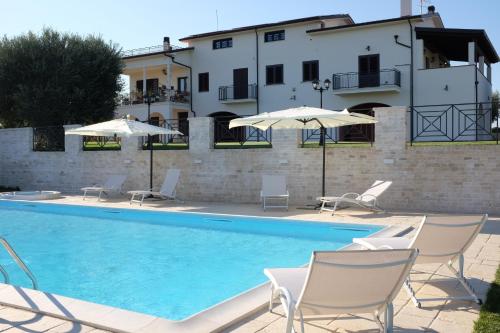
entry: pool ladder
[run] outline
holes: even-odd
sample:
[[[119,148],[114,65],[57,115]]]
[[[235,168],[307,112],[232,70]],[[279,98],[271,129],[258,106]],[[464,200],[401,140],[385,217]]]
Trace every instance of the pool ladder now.
[[[6,239],[0,236],[0,243],[9,254],[14,261],[15,261],[19,268],[21,268],[31,281],[33,289],[38,290],[38,284],[36,279],[34,275],[24,262],[15,251]],[[3,276],[6,284],[10,284],[10,279],[8,274],[4,267],[0,265],[0,272]]]

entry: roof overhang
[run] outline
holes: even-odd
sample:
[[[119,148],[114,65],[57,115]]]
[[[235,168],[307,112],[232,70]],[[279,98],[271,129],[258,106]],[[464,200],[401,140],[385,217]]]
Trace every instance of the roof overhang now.
[[[226,30],[215,31],[206,33],[191,35],[178,40],[185,42],[190,40],[211,37],[222,35],[232,34],[249,30],[264,29],[282,26],[304,23],[309,22],[320,21],[332,19],[345,19],[353,23],[352,17],[348,14],[334,14],[332,15],[314,16],[277,22],[248,26]]]
[[[307,30],[306,32],[310,34],[318,34],[345,30],[362,28],[375,26],[379,25],[398,24],[402,22],[409,21],[421,21],[427,18],[432,18],[437,26],[442,26],[442,21],[438,13],[434,14],[416,15],[410,16],[406,16],[387,19],[357,23],[350,24],[339,26],[322,28]]]
[[[428,47],[434,50],[437,50],[444,55],[450,60],[455,61],[468,61],[468,42],[476,42],[480,51],[485,57],[489,63],[497,63],[500,59],[495,49],[485,31],[480,29],[457,29],[435,28],[416,27],[415,30],[417,39],[423,39]]]

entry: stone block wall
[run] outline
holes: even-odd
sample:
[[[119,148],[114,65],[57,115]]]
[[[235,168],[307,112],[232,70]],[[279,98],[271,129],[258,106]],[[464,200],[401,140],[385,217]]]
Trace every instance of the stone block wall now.
[[[500,181],[500,145],[465,145],[421,146],[411,147],[406,143],[408,130],[406,108],[393,107],[376,109],[375,143],[373,147],[348,147],[327,149],[326,180],[327,195],[337,195],[347,192],[363,192],[376,180],[393,180],[393,186],[381,197],[380,204],[388,209],[403,210],[500,213],[500,192],[496,188]],[[166,170],[170,168],[182,169],[177,195],[186,200],[258,203],[262,174],[286,174],[293,204],[313,203],[315,198],[321,194],[321,148],[299,148],[300,133],[294,130],[273,130],[273,149],[213,149],[213,119],[200,117],[190,119],[190,150],[154,151],[154,182],[157,187],[161,186]],[[149,185],[149,152],[139,149],[139,138],[122,138],[122,151],[82,151],[81,136],[66,136],[66,152],[32,152],[32,128],[0,129],[0,185],[14,185],[26,190],[33,189],[60,190],[67,193],[78,193],[80,187],[101,183],[109,174],[124,173],[128,176],[124,189],[147,189]]]

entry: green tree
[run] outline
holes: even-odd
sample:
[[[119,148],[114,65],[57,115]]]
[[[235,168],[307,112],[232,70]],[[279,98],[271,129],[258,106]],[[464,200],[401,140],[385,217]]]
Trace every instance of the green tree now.
[[[492,95],[491,99],[492,121],[496,121],[498,117],[499,113],[500,101],[500,93],[497,89]]]
[[[117,95],[123,86],[119,78],[123,68],[120,51],[115,44],[104,42],[101,37],[91,36],[82,37],[77,35],[57,32],[51,29],[45,29],[38,35],[31,32],[11,39],[4,37],[0,42],[0,123],[5,127],[34,126],[45,126],[69,124],[88,124],[113,118]]]

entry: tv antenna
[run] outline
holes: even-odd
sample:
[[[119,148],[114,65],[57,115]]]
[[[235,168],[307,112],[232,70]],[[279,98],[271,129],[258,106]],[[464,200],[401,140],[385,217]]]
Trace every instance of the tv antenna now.
[[[216,31],[220,30],[219,29],[219,25],[218,12],[216,8],[215,12],[216,18]]]

